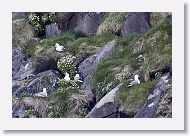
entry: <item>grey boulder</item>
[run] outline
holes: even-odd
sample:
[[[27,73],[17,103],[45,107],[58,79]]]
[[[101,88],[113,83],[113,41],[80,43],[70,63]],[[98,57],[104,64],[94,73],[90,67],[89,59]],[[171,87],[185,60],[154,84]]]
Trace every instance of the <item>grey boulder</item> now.
[[[46,25],[45,30],[45,36],[48,38],[54,38],[60,35],[61,33],[61,31],[59,29],[57,24],[55,23],[51,23],[53,24]]]
[[[171,77],[168,73],[168,75],[161,77],[159,81],[155,86],[150,92],[150,94],[147,99],[143,107],[139,110],[135,116],[135,118],[155,118],[157,117],[156,113],[157,115],[157,110],[158,104],[159,104],[161,100],[164,96],[166,92],[165,87],[166,87],[168,82],[171,80]]]
[[[113,89],[102,98],[95,106],[91,111],[86,117],[87,118],[104,118],[113,117],[117,117],[118,107],[116,100],[116,96],[119,90],[120,86],[119,84],[118,86]]]
[[[133,34],[142,34],[146,32],[150,29],[150,13],[142,12],[144,13],[140,12],[129,12],[125,17],[125,22],[124,20],[123,26],[121,32],[122,36],[125,36]]]
[[[85,91],[89,91],[90,89],[90,82],[92,75],[95,70],[97,66],[101,61],[102,60],[106,58],[112,54],[116,47],[117,42],[115,41],[117,40],[114,40],[106,44],[100,52],[96,52],[98,53],[92,55],[87,58],[82,62],[80,63],[78,68],[79,72],[83,78],[84,80],[83,84],[81,88]]]
[[[27,59],[24,55],[17,47],[13,46],[12,53],[12,79],[15,80],[23,80],[32,73],[34,72],[34,66],[33,68],[31,60]]]
[[[75,13],[73,16],[70,20],[70,21],[68,25],[68,29],[71,30],[79,31],[87,35],[88,36],[92,36],[96,34],[99,23],[101,21],[102,17],[102,15],[100,14],[95,13],[97,12],[89,12],[91,13],[86,12],[82,12],[80,13]]]
[[[59,87],[57,82],[60,78],[59,77],[59,73],[55,71],[51,70],[47,70],[49,71],[42,72],[36,75],[36,77],[29,82],[26,86],[26,89],[25,87],[24,92],[28,93],[28,94],[32,95],[36,93],[42,92],[43,88],[46,88],[47,89],[47,93],[48,95],[52,93],[53,92],[57,91],[58,87]]]

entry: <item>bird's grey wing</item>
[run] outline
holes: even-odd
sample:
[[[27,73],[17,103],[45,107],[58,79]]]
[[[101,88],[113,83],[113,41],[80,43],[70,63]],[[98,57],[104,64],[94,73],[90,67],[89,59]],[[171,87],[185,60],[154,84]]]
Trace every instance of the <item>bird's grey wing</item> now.
[[[84,82],[81,80],[76,80],[79,82]]]
[[[42,92],[38,92],[40,93],[34,94],[34,96],[46,96],[46,93]]]
[[[132,85],[138,84],[138,81],[135,80],[133,81],[128,85],[130,86],[134,86]]]

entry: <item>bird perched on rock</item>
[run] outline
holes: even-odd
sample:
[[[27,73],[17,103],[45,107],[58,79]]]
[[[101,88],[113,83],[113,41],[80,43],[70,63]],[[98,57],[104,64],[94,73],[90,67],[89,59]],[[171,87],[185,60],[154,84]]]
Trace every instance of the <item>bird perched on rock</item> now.
[[[68,73],[66,71],[65,75],[64,80],[69,81],[70,79],[70,77]]]
[[[43,97],[47,97],[47,92],[46,88],[43,88],[43,91],[38,93],[34,94],[34,96]]]
[[[57,43],[55,45],[56,51],[62,52],[64,50],[64,46],[62,46]]]
[[[140,76],[136,75],[135,74],[134,79],[130,84],[129,82],[128,87],[131,87],[137,84],[140,84],[140,80],[137,78]]]
[[[78,73],[74,76],[74,80],[81,82],[83,82],[81,77],[80,77]]]
[[[27,63],[24,67],[25,70],[27,70],[29,66],[29,63]]]

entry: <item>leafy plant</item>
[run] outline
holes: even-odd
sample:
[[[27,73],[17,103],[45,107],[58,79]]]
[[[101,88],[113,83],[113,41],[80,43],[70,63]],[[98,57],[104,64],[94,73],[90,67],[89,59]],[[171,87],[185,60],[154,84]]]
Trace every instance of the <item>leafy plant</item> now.
[[[49,12],[45,13],[41,16],[40,16],[36,13],[30,13],[28,18],[29,20],[30,25],[38,32],[36,33],[40,33],[44,30],[44,26],[47,24],[49,24],[55,21],[55,12]]]
[[[58,81],[60,82],[58,82],[60,86],[60,88],[64,88],[65,90],[72,89],[79,89],[79,86],[77,81],[73,80],[65,81],[67,80],[62,79],[60,80]]]
[[[54,22],[55,20],[55,12],[47,12],[49,13],[45,13],[42,17],[42,21],[44,24],[48,22]]]
[[[42,31],[42,27],[40,23],[40,17],[35,14],[37,13],[31,13],[29,16],[29,20],[30,26],[31,24],[33,28],[37,31]]]
[[[57,64],[58,69],[62,72],[65,73],[65,72],[70,73],[71,77],[75,77],[74,76],[76,73],[76,68],[74,64],[74,60],[77,59],[75,57],[69,54],[59,60]]]

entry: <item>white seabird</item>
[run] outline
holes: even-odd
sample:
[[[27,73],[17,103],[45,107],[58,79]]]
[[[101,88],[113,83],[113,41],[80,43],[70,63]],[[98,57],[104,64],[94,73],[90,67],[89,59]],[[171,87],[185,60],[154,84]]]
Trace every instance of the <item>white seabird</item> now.
[[[79,74],[77,74],[73,77],[75,78],[73,79],[79,82],[83,82],[81,76],[80,78]]]
[[[149,107],[149,108],[153,106],[154,106],[154,102],[153,102],[147,106]]]
[[[70,77],[68,73],[66,71],[65,75],[64,80],[69,81],[70,79]]]
[[[65,48],[57,43],[55,45],[56,51],[62,52],[64,49]]]
[[[140,76],[136,75],[135,74],[134,79],[131,83],[129,83],[128,87],[131,87],[137,84],[140,84],[140,80],[137,78]]]
[[[27,63],[24,67],[25,70],[27,70],[29,66],[29,63]]]
[[[43,97],[47,97],[47,92],[46,88],[43,88],[43,92],[41,92],[34,94],[34,96]]]

